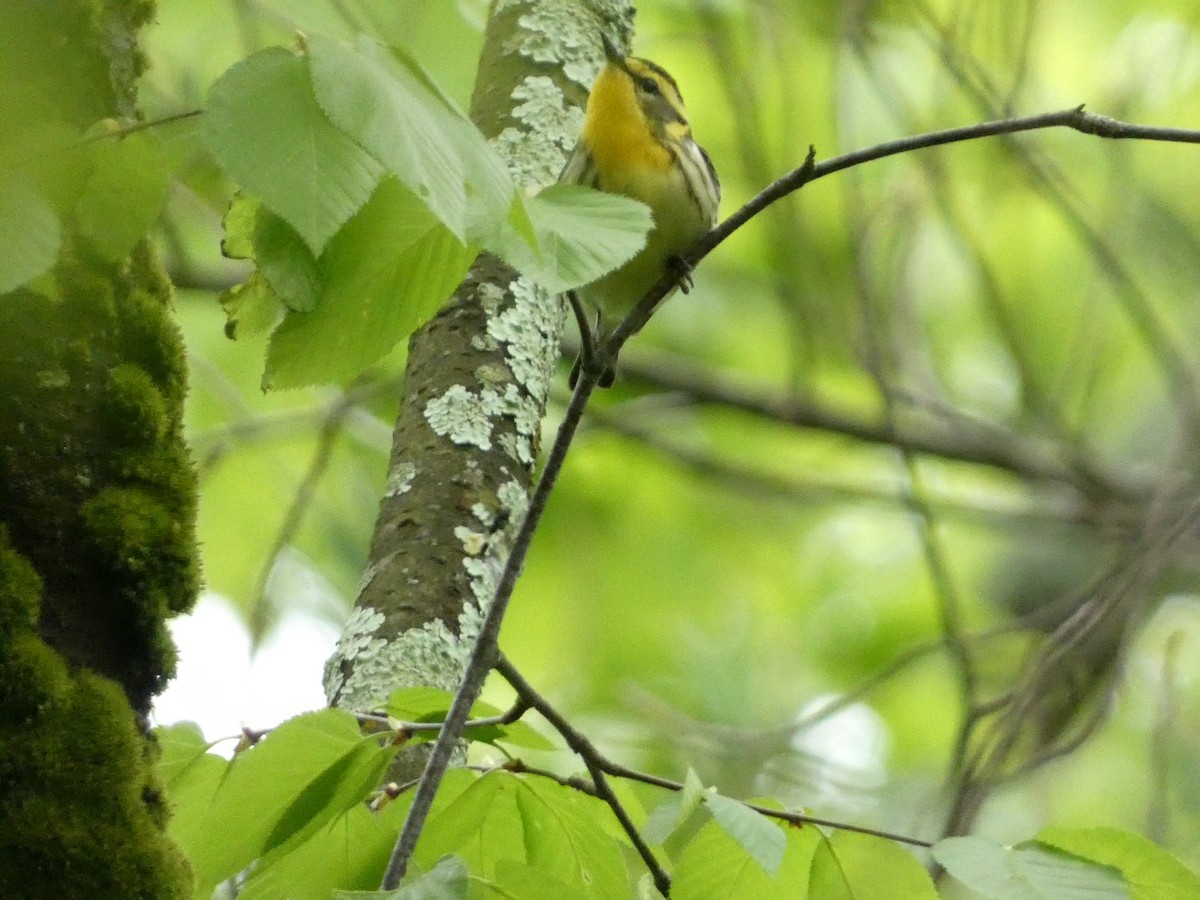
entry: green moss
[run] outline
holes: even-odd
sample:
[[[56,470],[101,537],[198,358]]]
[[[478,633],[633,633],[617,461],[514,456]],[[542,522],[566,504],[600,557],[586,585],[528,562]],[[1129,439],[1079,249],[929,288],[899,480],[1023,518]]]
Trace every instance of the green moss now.
[[[111,425],[110,436],[115,443],[130,446],[157,443],[166,435],[169,425],[163,397],[148,374],[142,369],[129,363],[112,368],[109,374],[110,382],[103,401],[102,418]]]
[[[186,368],[181,350],[182,344],[178,329],[168,314],[169,295],[155,294],[138,287],[124,302],[125,311],[120,338],[120,347],[124,356],[144,368],[162,391],[170,404],[182,404],[186,391]]]
[[[189,896],[191,881],[184,858],[165,836],[160,788],[152,773],[150,751],[121,689],[111,681],[84,671],[71,676],[60,658],[33,634],[25,634],[14,640],[0,665],[0,783],[6,786],[0,794],[0,896],[30,898],[105,897],[155,900]]]
[[[162,505],[142,490],[114,487],[103,490],[84,505],[82,512],[85,530],[91,545],[112,570],[140,582],[151,575],[158,559],[171,543],[172,524],[170,515]]]
[[[42,588],[42,583],[31,563],[10,546],[6,527],[0,522],[0,653],[5,645],[7,637],[24,631],[31,630],[36,626]]]

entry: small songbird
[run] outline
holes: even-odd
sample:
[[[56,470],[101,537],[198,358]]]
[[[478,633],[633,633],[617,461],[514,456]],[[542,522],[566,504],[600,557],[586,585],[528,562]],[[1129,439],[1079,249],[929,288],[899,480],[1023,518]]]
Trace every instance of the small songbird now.
[[[587,106],[583,131],[559,178],[560,183],[579,184],[630,197],[650,206],[654,222],[643,249],[620,268],[577,290],[584,307],[595,315],[594,342],[600,344],[669,268],[679,272],[679,285],[686,293],[692,282],[680,256],[716,224],[720,193],[719,181],[708,154],[694,141],[677,83],[663,68],[645,59],[623,56],[606,36],[601,35],[607,62],[593,85]],[[599,386],[610,387],[615,377],[610,369],[600,378]],[[577,359],[570,380],[573,387],[582,364]]]

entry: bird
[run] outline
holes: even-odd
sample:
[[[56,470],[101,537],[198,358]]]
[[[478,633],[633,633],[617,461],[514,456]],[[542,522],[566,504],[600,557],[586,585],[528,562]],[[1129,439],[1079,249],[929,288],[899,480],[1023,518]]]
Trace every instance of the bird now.
[[[646,59],[623,55],[607,35],[600,35],[606,60],[589,93],[582,132],[560,175],[559,183],[582,185],[635,199],[649,206],[654,220],[642,250],[619,268],[578,289],[572,303],[594,317],[594,330],[585,334],[586,318],[579,318],[582,349],[568,380],[574,388],[586,355],[599,347],[645,294],[669,270],[679,273],[678,287],[686,293],[691,287],[691,274],[681,255],[716,224],[720,197],[720,183],[709,154],[694,139],[678,85],[666,69]],[[600,387],[610,387],[616,378],[610,364],[597,381]]]

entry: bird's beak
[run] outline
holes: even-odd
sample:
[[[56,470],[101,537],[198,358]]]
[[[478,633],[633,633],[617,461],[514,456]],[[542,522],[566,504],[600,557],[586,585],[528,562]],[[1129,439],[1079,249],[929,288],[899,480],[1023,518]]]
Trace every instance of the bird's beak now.
[[[605,56],[608,62],[618,66],[622,64],[624,59],[624,55],[620,53],[612,41],[607,34],[601,32],[601,40],[603,45]]]

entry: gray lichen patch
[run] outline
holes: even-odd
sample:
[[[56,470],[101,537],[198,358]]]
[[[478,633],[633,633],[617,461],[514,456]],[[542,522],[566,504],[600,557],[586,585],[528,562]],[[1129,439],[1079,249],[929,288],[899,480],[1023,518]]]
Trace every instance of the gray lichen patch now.
[[[515,531],[523,520],[528,509],[529,501],[529,495],[525,487],[515,480],[509,480],[501,485],[496,493],[501,504],[501,509],[506,512],[511,528]]]
[[[469,558],[480,555],[487,547],[487,535],[473,530],[463,525],[455,526],[454,533],[462,544],[463,550]]]
[[[428,402],[423,412],[429,427],[438,435],[450,438],[455,444],[476,447],[482,450],[490,450],[492,446],[493,419],[500,411],[495,401],[495,391],[485,390],[477,394],[460,385],[453,385],[443,395]]]
[[[409,490],[416,475],[416,468],[412,463],[402,462],[394,467],[389,473],[385,491],[385,497],[395,497]]]
[[[509,285],[514,301],[507,309],[489,319],[487,328],[489,336],[505,345],[508,364],[516,381],[534,396],[544,396],[556,371],[558,352],[558,337],[561,333],[563,310],[561,300],[547,295],[526,279],[518,278]]]
[[[591,87],[602,58],[598,35],[601,25],[601,19],[585,13],[586,8],[577,3],[551,3],[543,2],[536,5],[518,19],[520,30],[506,49],[520,53],[535,62],[546,63],[560,63],[565,76],[585,88]]]
[[[553,80],[544,76],[529,76],[512,93],[513,99],[518,102],[511,113],[512,117],[564,149],[571,148],[583,125],[584,111],[574,105],[567,105],[563,94]]]
[[[382,710],[391,692],[411,686],[433,686],[449,691],[456,690],[482,622],[480,607],[468,601],[458,618],[459,634],[455,634],[438,618],[388,640],[377,635],[384,620],[382,613],[366,607],[356,610],[348,623],[333,655],[326,664],[324,683],[327,698],[332,702],[336,698],[339,708],[358,711]],[[342,674],[342,661],[352,661],[353,669],[348,678]]]

